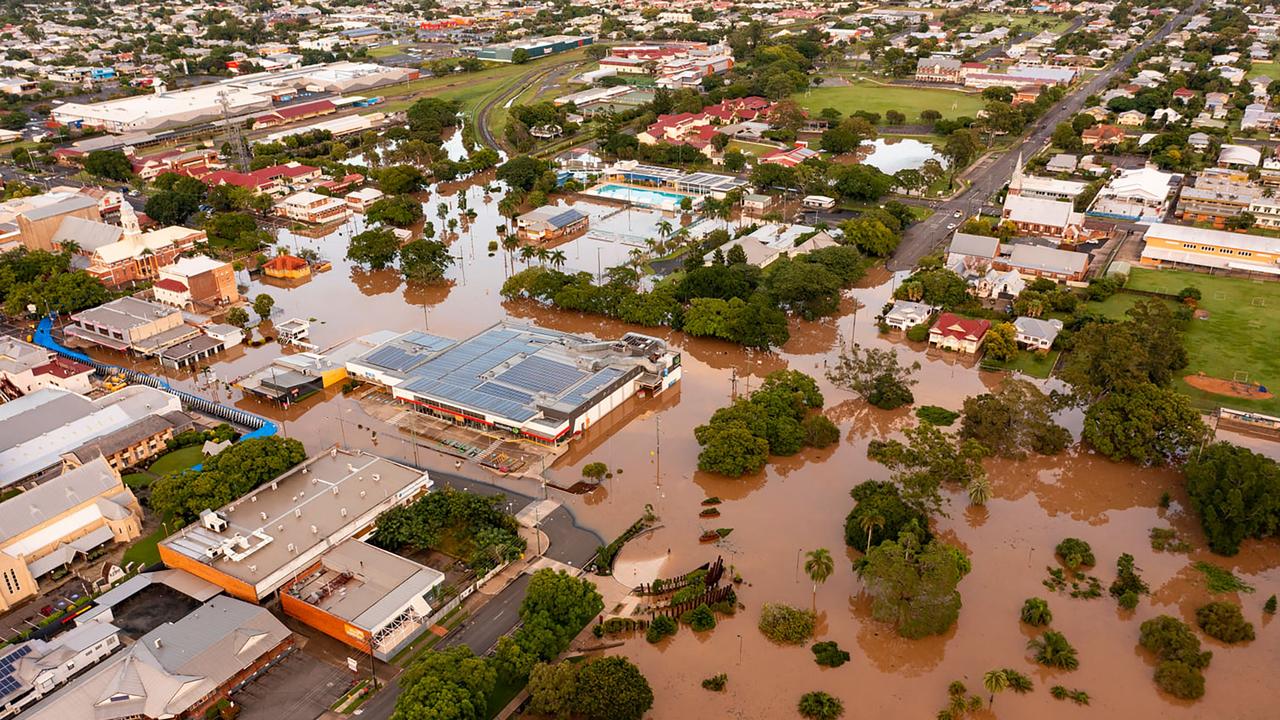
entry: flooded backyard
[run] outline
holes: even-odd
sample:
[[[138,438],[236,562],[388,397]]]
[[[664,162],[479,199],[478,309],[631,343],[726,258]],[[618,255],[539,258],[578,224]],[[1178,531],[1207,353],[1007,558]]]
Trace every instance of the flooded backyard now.
[[[311,341],[323,349],[380,330],[423,330],[453,338],[467,337],[504,318],[609,339],[633,330],[663,337],[683,352],[683,381],[654,400],[633,399],[592,427],[545,471],[557,485],[572,486],[588,462],[603,462],[616,472],[604,485],[584,495],[551,492],[576,512],[578,522],[611,539],[652,506],[662,527],[623,549],[618,580],[629,586],[656,576],[676,576],[720,555],[746,580],[738,593],[746,608],[705,635],[685,629],[656,647],[637,637],[616,650],[637,662],[655,688],[654,718],[716,717],[759,718],[793,717],[800,694],[822,689],[844,700],[849,717],[931,718],[945,704],[947,683],[959,679],[985,698],[980,676],[989,669],[1012,666],[1033,678],[1037,688],[1029,695],[1002,694],[987,717],[1274,718],[1271,690],[1280,644],[1260,606],[1280,585],[1280,542],[1248,543],[1234,559],[1153,552],[1147,537],[1150,527],[1171,526],[1201,548],[1203,541],[1176,472],[1113,464],[1076,447],[1059,457],[988,462],[994,497],[985,508],[973,509],[958,491],[936,530],[968,553],[974,569],[960,584],[964,605],[958,624],[943,636],[909,642],[870,618],[842,536],[852,487],[866,480],[888,478],[887,469],[865,457],[869,441],[892,436],[917,422],[909,410],[881,411],[830,385],[822,375],[849,337],[864,345],[889,346],[922,363],[915,402],[958,410],[964,398],[994,388],[1004,377],[880,334],[872,318],[891,295],[887,275],[876,274],[850,293],[840,317],[792,325],[791,341],[777,353],[751,352],[733,345],[501,300],[503,278],[526,264],[502,250],[486,250],[504,220],[496,211],[501,192],[486,193],[493,174],[423,193],[426,217],[441,226],[435,207],[444,202],[447,217],[458,217],[459,192],[478,217],[445,239],[457,261],[442,284],[407,283],[396,270],[365,271],[344,259],[347,239],[364,228],[359,217],[326,236],[313,238],[282,232],[280,240],[288,248],[312,248],[334,268],[287,289],[241,276],[250,297],[266,291],[276,300],[275,323],[294,317],[312,320]],[[826,411],[842,430],[839,445],[774,460],[761,474],[733,480],[698,472],[693,430],[736,393],[750,392],[768,373],[789,367],[816,376],[824,393]],[[1258,592],[1242,597],[1245,617],[1258,626],[1258,641],[1229,648],[1205,638],[1213,653],[1203,701],[1188,704],[1160,695],[1152,679],[1153,663],[1137,645],[1139,623],[1163,612],[1189,621],[1209,596],[1190,562],[1207,558],[1242,575]],[[412,445],[333,387],[286,410],[220,385],[221,399],[274,420],[314,452],[339,442],[443,468],[453,463]],[[1107,585],[1119,553],[1131,552],[1153,592],[1132,612],[1120,611],[1113,599],[1073,600],[1041,586],[1055,543],[1069,535],[1090,541],[1100,562],[1094,573]],[[835,640],[854,657],[840,669],[819,669],[807,647],[774,647],[755,627],[763,602],[810,606],[813,589],[800,567],[802,553],[822,546],[833,551],[837,571],[818,591],[819,640]],[[1079,651],[1080,667],[1076,672],[1049,671],[1034,664],[1025,648],[1030,632],[1018,622],[1018,607],[1031,595],[1048,598],[1059,629]],[[594,272],[627,259],[631,244],[591,233],[565,246],[566,268]],[[215,356],[212,368],[223,381],[261,368],[282,352],[270,344]],[[615,235],[654,236],[660,213],[634,209],[599,221]],[[1055,684],[1086,690],[1093,699],[1089,709],[1054,700],[1047,690]],[[729,675],[725,694],[700,689],[699,680],[723,672]],[[733,527],[733,533],[717,544],[698,543],[702,530]],[[702,499],[721,497],[720,518],[699,518]],[[618,208],[575,201],[574,206],[604,215]],[[1082,418],[1077,411],[1061,419],[1078,437]],[[175,384],[209,394],[191,373]],[[886,173],[927,159],[904,161],[900,150]],[[533,493],[537,483],[514,479],[511,487]],[[1157,508],[1164,491],[1174,499],[1168,511]],[[1256,449],[1275,455],[1275,445],[1255,442]]]
[[[929,160],[936,160],[946,166],[945,161],[932,144],[911,138],[878,138],[864,143],[859,149],[859,156],[863,164],[870,165],[890,175],[905,169],[919,169]]]

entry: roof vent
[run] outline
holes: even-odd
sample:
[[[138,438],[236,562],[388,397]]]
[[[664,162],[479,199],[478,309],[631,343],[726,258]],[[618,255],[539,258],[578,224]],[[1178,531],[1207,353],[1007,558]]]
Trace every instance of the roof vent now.
[[[345,518],[348,514],[347,508],[344,507],[340,509],[340,516]]]
[[[347,465],[347,469],[349,473],[355,473],[356,469],[356,468],[353,464],[349,463]]]
[[[264,521],[267,519],[267,514],[264,512],[260,512],[260,519]]]
[[[248,566],[248,568],[249,572],[253,573],[257,571],[257,566],[252,564]]]
[[[318,478],[311,478],[311,482],[313,485],[317,483],[318,483]]]
[[[294,511],[295,518],[300,518],[302,513],[300,508],[295,508]]]
[[[272,481],[271,485],[270,486],[272,490],[278,490],[278,481]]]
[[[339,489],[337,485],[331,487],[331,492],[334,496],[338,495]]]
[[[309,466],[304,465],[301,470],[301,474],[308,474],[309,470]]]
[[[158,637],[154,639],[154,644],[155,648],[159,649],[163,646],[162,639]]]
[[[317,534],[318,530],[317,526],[313,524],[313,525],[310,526],[310,529],[313,534]]]
[[[290,542],[287,546],[287,550],[291,553],[292,553],[296,552],[296,548],[294,544]]]
[[[363,490],[361,490],[359,494],[359,497],[363,499],[366,495],[366,492]]]
[[[250,502],[252,503],[256,503],[257,497],[255,493],[254,495],[250,496]]]

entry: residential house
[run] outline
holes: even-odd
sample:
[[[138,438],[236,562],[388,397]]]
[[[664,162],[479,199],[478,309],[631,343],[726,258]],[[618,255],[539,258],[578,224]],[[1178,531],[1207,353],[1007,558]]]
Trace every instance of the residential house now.
[[[991,326],[990,320],[965,318],[948,312],[939,315],[929,332],[929,344],[945,350],[950,350],[968,354],[975,354],[983,342]]]
[[[726,254],[735,246],[743,248],[748,264],[763,268],[768,266],[781,257],[791,257],[838,244],[827,232],[805,225],[774,223],[764,223],[751,233],[733,239],[719,249]],[[707,253],[704,257],[704,263],[709,264],[713,262],[713,253]]]
[[[1126,138],[1123,128],[1114,125],[1104,124],[1098,124],[1085,129],[1081,134],[1082,144],[1088,148],[1100,149],[1116,146]]]
[[[904,331],[910,328],[927,322],[935,310],[932,306],[922,303],[903,300],[894,300],[890,309],[883,316],[883,322],[889,327]]]
[[[1015,338],[1018,344],[1032,350],[1049,350],[1064,326],[1060,319],[1044,319],[1021,316],[1016,318],[1013,324],[1015,328]]]
[[[99,457],[12,497],[0,503],[0,576],[5,580],[0,586],[0,610],[6,611],[38,593],[40,579],[109,543],[129,542],[141,536],[142,512],[137,499],[106,460]]]
[[[1137,110],[1129,110],[1119,114],[1117,118],[1117,122],[1120,126],[1127,127],[1140,127],[1145,124],[1148,118],[1145,114]]]

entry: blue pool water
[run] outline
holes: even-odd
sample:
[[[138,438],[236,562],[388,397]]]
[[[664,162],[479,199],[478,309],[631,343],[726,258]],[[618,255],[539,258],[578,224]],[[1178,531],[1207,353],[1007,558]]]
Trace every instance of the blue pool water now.
[[[586,194],[627,202],[636,205],[667,209],[675,209],[682,199],[689,196],[679,193],[613,184],[605,184],[587,190]]]

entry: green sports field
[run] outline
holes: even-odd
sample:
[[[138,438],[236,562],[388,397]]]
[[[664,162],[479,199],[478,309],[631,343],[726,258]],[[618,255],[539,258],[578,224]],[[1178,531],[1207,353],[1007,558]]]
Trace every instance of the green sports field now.
[[[1203,295],[1199,306],[1208,313],[1206,318],[1191,320],[1185,336],[1189,364],[1184,374],[1204,373],[1212,377],[1232,380],[1246,373],[1249,384],[1262,385],[1280,396],[1280,354],[1275,351],[1275,339],[1280,336],[1280,282],[1208,275],[1197,272],[1133,268],[1127,288],[1175,294],[1185,287],[1197,287]],[[1280,397],[1268,400],[1247,400],[1211,394],[1190,387],[1180,380],[1178,388],[1189,395],[1198,406],[1207,408],[1223,406],[1280,416]]]
[[[947,118],[965,116],[974,117],[985,105],[980,95],[952,90],[882,85],[864,81],[855,81],[849,85],[840,87],[820,87],[796,94],[793,99],[808,110],[817,112],[829,106],[847,115],[860,110],[883,114],[889,110],[897,110],[905,114],[909,123],[919,122],[920,111],[934,109]]]

